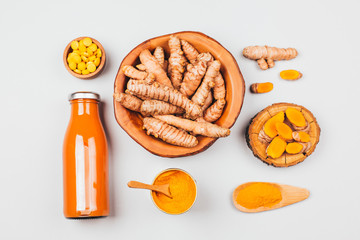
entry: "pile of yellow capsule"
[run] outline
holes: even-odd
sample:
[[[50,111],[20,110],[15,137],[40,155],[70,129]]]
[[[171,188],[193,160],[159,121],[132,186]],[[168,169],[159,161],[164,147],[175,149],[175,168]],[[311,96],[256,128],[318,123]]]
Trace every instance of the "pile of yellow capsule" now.
[[[68,54],[67,61],[70,69],[76,73],[84,75],[89,74],[96,71],[97,67],[99,66],[101,61],[102,53],[101,49],[89,38],[85,38],[79,41],[71,41],[71,47],[73,51]]]

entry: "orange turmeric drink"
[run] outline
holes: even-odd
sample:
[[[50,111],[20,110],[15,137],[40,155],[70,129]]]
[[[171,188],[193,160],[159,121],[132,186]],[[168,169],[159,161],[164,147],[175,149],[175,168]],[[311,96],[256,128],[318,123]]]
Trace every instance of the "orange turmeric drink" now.
[[[158,185],[169,184],[169,188],[172,198],[170,198],[163,194],[153,191],[151,193],[152,198],[155,204],[158,208],[166,213],[173,214],[179,214],[183,213],[187,211],[191,208],[195,201],[197,192],[196,185],[195,181],[189,174],[182,170],[178,169],[169,169],[160,173],[155,179],[152,185]]]
[[[92,92],[76,92],[70,95],[69,100],[71,104],[71,115],[65,136],[63,146],[63,179],[64,201],[63,210],[65,218],[87,218],[107,216],[109,212],[108,183],[108,158],[107,143],[105,133],[99,117],[99,112],[98,105],[101,97],[97,94]]]

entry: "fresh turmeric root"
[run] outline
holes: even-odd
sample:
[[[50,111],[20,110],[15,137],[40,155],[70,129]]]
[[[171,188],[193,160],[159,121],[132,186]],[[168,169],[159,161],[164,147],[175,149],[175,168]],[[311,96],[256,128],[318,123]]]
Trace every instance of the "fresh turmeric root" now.
[[[202,60],[195,62],[195,65],[191,64],[187,64],[187,71],[184,75],[184,78],[181,84],[180,91],[183,94],[188,97],[194,94],[194,93],[200,84],[203,77],[205,75],[207,66],[206,67],[206,62]]]
[[[197,57],[197,61],[205,61],[205,63],[206,61],[208,68],[210,64],[214,61],[214,57],[208,52],[206,53],[200,53]]]
[[[144,81],[139,81],[129,80],[127,86],[127,90],[132,94],[157,100],[168,102],[176,106],[183,108],[186,112],[190,118],[195,119],[202,116],[201,107],[190,100],[182,94],[176,90],[166,87],[160,85],[156,83],[149,85],[143,82]]]
[[[281,137],[275,137],[268,146],[266,150],[267,155],[274,159],[277,158],[278,158],[285,152],[287,144]]]
[[[198,141],[195,136],[190,135],[185,132],[173,127],[162,121],[154,118],[148,117],[147,117],[143,119],[143,128],[147,130],[147,134],[150,135],[150,134],[156,137],[161,139],[166,142],[174,145],[186,147],[195,147],[198,143]]]
[[[143,101],[132,95],[123,93],[114,93],[114,99],[118,102],[124,107],[128,109],[133,111],[140,112],[141,106],[143,102]]]
[[[145,65],[141,64],[137,64],[136,67],[138,70],[142,71],[146,71],[146,69]]]
[[[286,109],[285,113],[287,118],[291,123],[295,130],[299,131],[302,130],[306,129],[308,126],[308,124],[303,114],[298,110],[290,107]]]
[[[155,100],[146,100],[142,102],[141,106],[140,111],[144,116],[159,115],[178,114],[180,114],[184,112],[184,109],[178,107],[166,102]]]
[[[214,99],[218,100],[220,99],[224,99],[226,95],[225,84],[224,80],[221,73],[219,72],[215,78],[214,80],[215,84],[213,89]]]
[[[146,72],[140,71],[135,68],[134,67],[129,65],[124,65],[126,66],[123,66],[122,70],[126,76],[127,76],[132,79],[143,80],[148,76],[148,73]]]
[[[204,105],[205,101],[207,97],[210,92],[211,88],[213,88],[215,84],[215,78],[219,72],[221,63],[217,60],[214,60],[209,67],[201,84],[197,90],[192,98],[192,101],[197,104],[201,106]]]
[[[192,65],[193,64],[196,62],[199,53],[190,43],[185,40],[181,40],[181,42],[182,48],[184,52],[186,57]]]
[[[158,46],[158,47],[155,48],[154,53],[155,54],[153,54],[155,58],[159,63],[166,73],[167,71],[167,61],[165,59],[165,55],[164,50],[163,48]]]
[[[276,123],[281,122],[281,123],[284,122],[285,118],[284,112],[282,111],[281,111],[271,118],[266,122],[265,123],[263,129],[264,133],[271,138],[271,139],[275,137],[278,133],[276,129]]]
[[[285,80],[297,80],[301,78],[302,77],[302,73],[298,72],[300,71],[294,70],[284,70],[280,72],[280,77]]]
[[[255,83],[250,86],[250,89],[252,93],[266,93],[272,91],[273,87],[273,84],[270,82],[267,82],[263,83]]]
[[[210,105],[211,105],[213,101],[213,97],[211,93],[211,91],[208,95],[207,99],[206,99],[204,104],[201,108],[203,113],[206,111],[204,110],[207,110]]]
[[[152,73],[155,75],[156,79],[156,81],[163,85],[170,87],[168,88],[173,88],[173,87],[169,78],[168,78],[166,73],[159,63],[155,58],[150,52],[150,51],[146,49],[142,51],[139,56],[141,62],[146,68],[147,72]]]
[[[219,119],[221,116],[226,103],[226,100],[222,98],[218,100],[205,111],[204,115],[204,119],[208,122],[213,122]]]
[[[154,117],[158,119],[159,119],[169,124],[182,129],[186,131],[188,131],[196,135],[201,135],[209,137],[225,137],[229,135],[230,134],[230,130],[226,128],[221,127],[217,125],[206,122],[198,122],[185,119],[171,115],[158,115]]]
[[[184,53],[181,49],[181,46],[180,39],[175,36],[171,35],[168,44],[169,44],[170,52],[169,63],[170,77],[172,84],[173,85],[175,89],[179,89],[183,78],[183,74],[185,70],[186,60]]]
[[[295,58],[298,54],[295,48],[286,48],[288,49],[282,48],[263,46],[250,46],[245,48],[244,47],[243,54],[245,57],[253,60],[257,60],[260,68],[264,70],[269,69],[267,68],[272,67],[275,65],[274,60],[289,60]]]

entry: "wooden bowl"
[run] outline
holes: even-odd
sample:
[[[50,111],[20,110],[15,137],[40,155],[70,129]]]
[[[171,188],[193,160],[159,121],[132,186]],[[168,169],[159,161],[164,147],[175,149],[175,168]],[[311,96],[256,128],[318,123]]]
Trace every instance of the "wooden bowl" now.
[[[87,37],[85,36],[83,37],[79,37],[70,41],[70,42],[66,47],[63,54],[63,61],[65,66],[69,73],[78,78],[83,79],[90,79],[94,78],[99,74],[101,73],[105,65],[106,61],[106,56],[105,51],[102,45],[96,39],[89,37],[93,42],[94,43],[101,49],[102,53],[101,61],[99,65],[96,70],[92,73],[84,75],[75,73],[75,72],[71,70],[69,66],[67,61],[67,57],[70,52],[72,52],[71,46],[71,42],[74,41],[79,41]]]
[[[249,147],[253,152],[254,156],[255,156],[264,162],[270,165],[277,167],[286,167],[294,165],[304,161],[307,157],[313,153],[319,140],[320,136],[320,128],[313,114],[309,110],[302,106],[290,103],[276,103],[266,108],[261,111],[251,120],[246,132],[246,140]],[[303,153],[293,154],[284,153],[281,157],[275,159],[268,157],[266,153],[266,149],[268,145],[260,141],[258,137],[259,133],[263,127],[266,121],[281,111],[285,111],[288,107],[292,107],[301,111],[310,126],[309,132],[311,145],[310,149]]]
[[[121,70],[124,65],[135,65],[140,63],[138,57],[141,51],[145,49],[153,50],[158,46],[162,46],[168,55],[169,51],[168,42],[170,35],[174,35],[189,42],[200,52],[210,52],[215,58],[221,62],[221,72],[224,78],[227,92],[226,97],[227,104],[221,117],[216,123],[222,127],[231,128],[235,122],[241,110],[242,105],[245,92],[245,85],[244,80],[236,61],[230,52],[225,49],[221,44],[203,33],[186,31],[161,36],[150,39],[142,43],[133,49],[123,60],[119,68],[115,81],[114,88],[114,92],[124,92],[128,79]],[[179,157],[193,155],[202,152],[212,145],[217,139],[208,137],[198,136],[198,145],[192,148],[188,148],[172,145],[148,135],[142,128],[143,124],[141,115],[126,109],[119,103],[114,100],[114,109],[116,119],[119,124],[127,133],[131,137],[148,151],[159,156],[166,157]]]

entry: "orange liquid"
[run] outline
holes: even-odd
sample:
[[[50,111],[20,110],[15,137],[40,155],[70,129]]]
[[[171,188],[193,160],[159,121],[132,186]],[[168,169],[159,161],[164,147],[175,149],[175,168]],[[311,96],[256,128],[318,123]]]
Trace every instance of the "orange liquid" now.
[[[72,108],[70,121],[65,135],[63,147],[63,176],[64,198],[64,207],[63,205],[64,216],[68,218],[81,218],[107,216],[109,212],[108,183],[108,157],[106,137],[99,117],[98,106],[98,101],[91,99],[76,99],[70,101]]]

